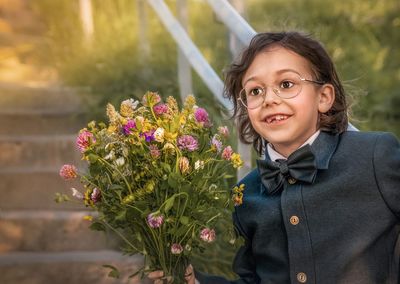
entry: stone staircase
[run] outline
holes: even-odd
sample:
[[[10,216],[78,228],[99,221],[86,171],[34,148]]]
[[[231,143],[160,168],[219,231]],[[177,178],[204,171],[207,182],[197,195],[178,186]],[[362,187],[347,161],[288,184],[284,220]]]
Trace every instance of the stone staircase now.
[[[142,258],[138,256],[127,257],[114,250],[117,242],[102,232],[95,232],[88,229],[89,222],[82,219],[88,213],[85,207],[71,203],[58,204],[53,201],[56,192],[70,193],[70,186],[80,187],[78,183],[72,184],[61,179],[57,173],[63,163],[72,163],[84,168],[75,145],[76,132],[84,126],[85,118],[80,108],[81,102],[71,89],[56,87],[33,87],[28,85],[2,82],[0,87],[0,284],[37,284],[58,283],[62,284],[109,283],[148,283],[137,278],[127,279],[129,275],[141,266]],[[109,269],[103,268],[102,264],[110,264],[120,269],[122,277],[118,279],[107,277]]]
[[[88,227],[90,223],[82,219],[88,212],[84,206],[71,203],[58,204],[54,202],[55,192],[70,193],[70,186],[79,187],[78,181],[72,184],[64,181],[57,175],[62,164],[71,163],[78,165],[81,169],[85,167],[75,146],[75,138],[78,130],[85,126],[86,119],[82,110],[81,97],[76,95],[74,90],[60,86],[57,70],[40,62],[36,52],[43,49],[48,42],[45,37],[46,28],[31,6],[34,1],[26,0],[0,0],[0,284],[42,284],[55,283],[59,284],[126,283],[150,283],[136,278],[128,279],[128,276],[142,266],[142,258],[138,256],[127,257],[116,251],[116,240],[100,232],[91,231]],[[104,264],[113,265],[121,271],[121,278],[115,279],[107,276],[110,270],[101,266]]]

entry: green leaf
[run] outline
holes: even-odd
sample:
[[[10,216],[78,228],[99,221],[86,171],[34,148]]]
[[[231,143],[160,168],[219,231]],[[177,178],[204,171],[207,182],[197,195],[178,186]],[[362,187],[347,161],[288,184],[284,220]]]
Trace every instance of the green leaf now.
[[[92,223],[89,227],[91,230],[100,231],[106,231],[106,229],[105,225],[99,222],[96,222],[96,221]]]
[[[189,217],[187,216],[181,216],[179,220],[183,225],[187,225],[189,222]]]
[[[126,218],[126,210],[121,210],[117,215],[115,218],[115,220],[122,221],[124,221]]]
[[[121,189],[125,188],[124,187],[118,184],[114,184],[110,185],[109,189],[112,190]]]
[[[118,269],[111,265],[103,265],[103,267],[108,268],[112,269],[111,270],[108,275],[110,277],[115,278],[119,278],[120,274],[118,270]]]
[[[177,188],[178,184],[178,178],[176,174],[175,173],[171,173],[168,178],[168,183],[171,188]]]
[[[175,231],[175,235],[176,237],[180,237],[184,235],[185,235],[188,230],[188,227],[185,225],[184,225],[180,227]]]
[[[166,200],[164,208],[164,212],[167,213],[168,213],[168,212],[172,207],[174,203],[176,195],[174,194],[173,196]]]
[[[89,162],[91,163],[95,163],[99,158],[99,156],[94,154],[89,154],[88,157]]]
[[[167,173],[171,172],[171,166],[169,164],[161,162],[163,163],[160,164],[162,168],[165,172],[169,172]]]

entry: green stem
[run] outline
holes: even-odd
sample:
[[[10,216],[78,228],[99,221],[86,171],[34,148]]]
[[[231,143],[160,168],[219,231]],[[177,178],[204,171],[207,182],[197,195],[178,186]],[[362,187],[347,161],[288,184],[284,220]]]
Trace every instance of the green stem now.
[[[120,172],[118,168],[113,166],[112,164],[108,163],[105,159],[101,158],[99,158],[99,160],[111,168],[116,170],[123,179],[131,195],[133,193],[131,188],[127,180],[124,175]]]
[[[143,252],[137,248],[117,230],[114,228],[104,220],[101,221],[106,225],[120,237],[129,245],[134,249],[139,252],[140,252],[144,253]]]

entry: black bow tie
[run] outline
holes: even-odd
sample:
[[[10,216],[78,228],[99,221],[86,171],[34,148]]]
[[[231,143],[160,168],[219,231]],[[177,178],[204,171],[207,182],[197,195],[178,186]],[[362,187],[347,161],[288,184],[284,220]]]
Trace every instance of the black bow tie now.
[[[257,160],[257,164],[262,182],[270,195],[274,194],[280,191],[283,187],[286,179],[291,183],[293,183],[297,180],[309,183],[313,183],[315,179],[317,171],[316,163],[314,154],[312,153],[310,145],[308,144],[293,152],[287,160],[279,159],[275,161],[265,160]]]

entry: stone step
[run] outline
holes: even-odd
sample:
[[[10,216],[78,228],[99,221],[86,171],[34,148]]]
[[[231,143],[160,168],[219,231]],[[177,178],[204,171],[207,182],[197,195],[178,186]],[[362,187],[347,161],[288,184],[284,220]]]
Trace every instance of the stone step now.
[[[55,111],[74,111],[81,110],[83,95],[77,95],[77,91],[82,94],[85,90],[59,86],[37,86],[33,84],[13,83],[0,81],[0,109],[21,110],[40,110],[47,109]]]
[[[4,136],[0,136],[0,169],[21,168],[29,168],[34,169],[46,167],[53,167],[58,170],[63,164],[70,163],[81,165],[85,165],[81,160],[81,155],[75,144],[76,136],[74,135],[53,135],[31,136]]]
[[[54,200],[56,192],[66,194],[71,197],[71,192],[70,188],[73,187],[83,192],[82,187],[78,179],[71,181],[66,181],[61,178],[57,170],[58,169],[40,169],[36,171],[31,169],[23,170],[17,169],[13,171],[0,171],[0,197],[0,208],[4,210],[31,210],[40,209],[63,210],[77,209],[81,210],[86,208],[77,200],[70,202],[56,203]]]
[[[4,110],[0,110],[0,120],[2,124],[0,128],[0,135],[20,135],[24,136],[29,135],[38,135],[61,134],[77,134],[80,129],[86,126],[85,120],[85,115],[82,113],[66,111],[62,112],[59,111],[55,112],[52,110],[14,110],[10,109]]]
[[[117,251],[103,250],[94,252],[79,251],[56,253],[26,252],[17,252],[4,254],[0,254],[0,283],[9,284],[46,284],[50,283],[59,284],[120,284],[124,283],[137,284],[151,284],[152,282],[147,279],[140,280],[139,276],[129,279],[128,276],[132,274],[142,267],[143,263],[143,259],[140,255],[128,256],[124,256]],[[120,271],[121,275],[120,279],[111,278],[107,276],[110,270],[101,266],[105,264],[112,265]]]
[[[79,211],[48,211],[42,210],[10,211],[2,210],[0,213],[0,253],[18,251],[33,251],[58,252],[72,250],[94,250],[118,247],[120,240],[113,235],[108,235],[104,232],[94,231],[88,228],[91,222],[83,219],[84,215],[93,215],[95,212]]]

